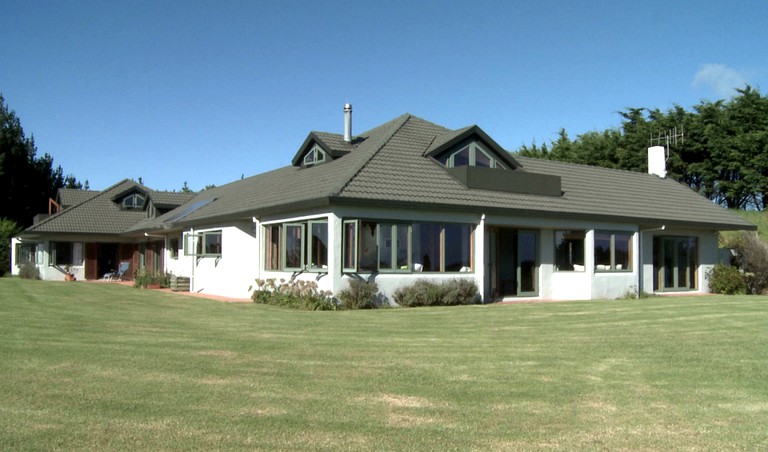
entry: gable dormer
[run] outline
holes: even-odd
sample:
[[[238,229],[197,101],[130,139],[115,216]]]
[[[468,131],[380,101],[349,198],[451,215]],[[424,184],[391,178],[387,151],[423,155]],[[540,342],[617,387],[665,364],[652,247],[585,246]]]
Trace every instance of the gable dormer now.
[[[432,144],[424,154],[433,158],[444,167],[446,171],[468,188],[548,196],[562,196],[560,176],[555,176],[528,172],[523,169],[522,165],[477,126],[472,126],[436,137]]]
[[[113,195],[111,199],[121,210],[138,211],[145,211],[151,204],[150,193],[141,186],[136,184]]]
[[[292,165],[300,167],[308,167],[320,165],[342,157],[347,154],[353,151],[356,145],[364,140],[356,139],[349,142],[345,141],[342,135],[319,132],[311,132],[292,159]]]

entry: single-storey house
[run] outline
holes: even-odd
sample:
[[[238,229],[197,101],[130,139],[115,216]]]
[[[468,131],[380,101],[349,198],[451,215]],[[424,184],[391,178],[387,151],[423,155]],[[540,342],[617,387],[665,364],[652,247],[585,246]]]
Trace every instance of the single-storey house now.
[[[464,277],[477,283],[483,302],[519,299],[582,299],[613,298],[639,292],[708,292],[708,272],[720,259],[717,231],[755,228],[751,224],[663,174],[664,158],[654,158],[650,166],[657,174],[630,172],[513,156],[477,126],[451,130],[407,113],[361,134],[351,134],[351,106],[345,106],[344,134],[310,132],[286,167],[201,192],[178,207],[120,227],[118,243],[162,253],[162,270],[191,279],[191,291],[245,298],[255,278],[315,280],[320,289],[338,292],[354,277],[376,282],[384,296],[390,297],[396,289],[424,278],[435,281]],[[118,209],[135,187],[124,181],[98,195]],[[50,241],[44,221],[21,234],[21,240]],[[98,210],[79,217],[76,205],[47,220],[65,223],[67,217],[98,218]],[[68,240],[86,242],[86,269],[90,237],[68,236]],[[39,261],[41,266],[60,261],[49,256]],[[56,247],[37,246],[44,254],[57,251]],[[98,277],[101,267],[84,277]],[[90,254],[99,258],[99,247]]]
[[[34,224],[12,240],[12,272],[16,275],[23,264],[36,264],[42,278],[48,280],[63,280],[68,273],[79,279],[97,279],[117,269],[121,260],[130,262],[125,278],[129,280],[140,267],[163,272],[166,237],[135,237],[124,234],[128,229],[141,221],[161,215],[189,201],[196,194],[178,192],[156,191],[134,181],[125,179],[102,191],[84,190],[62,188],[58,190],[56,201],[51,199],[49,214],[36,215]]]

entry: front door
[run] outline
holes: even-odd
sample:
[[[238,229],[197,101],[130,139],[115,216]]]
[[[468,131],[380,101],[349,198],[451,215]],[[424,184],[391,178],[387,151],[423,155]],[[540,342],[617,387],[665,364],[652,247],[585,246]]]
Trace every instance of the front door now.
[[[491,229],[489,235],[490,257],[489,286],[496,299],[502,299],[506,297],[527,296],[536,296],[538,292],[538,235],[536,231],[524,230],[509,228],[496,227]]]

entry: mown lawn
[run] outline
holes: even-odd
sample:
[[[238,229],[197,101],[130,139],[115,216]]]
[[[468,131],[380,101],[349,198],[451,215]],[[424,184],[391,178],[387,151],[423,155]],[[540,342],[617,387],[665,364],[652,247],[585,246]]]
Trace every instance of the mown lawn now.
[[[552,449],[607,450],[763,450],[768,449],[768,298],[707,296],[635,300],[527,304],[345,312],[300,312],[253,304],[231,304],[108,284],[42,282],[5,278],[0,280],[0,450],[105,449],[520,450]]]

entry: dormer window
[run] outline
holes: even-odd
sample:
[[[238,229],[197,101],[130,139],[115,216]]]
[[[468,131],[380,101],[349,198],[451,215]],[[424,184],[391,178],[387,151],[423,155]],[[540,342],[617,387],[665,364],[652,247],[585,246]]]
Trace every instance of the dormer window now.
[[[143,209],[145,204],[146,199],[145,196],[139,193],[133,193],[123,198],[122,203],[122,208],[126,209],[137,210]]]
[[[327,158],[326,153],[318,145],[314,145],[307,153],[304,157],[303,162],[304,166],[310,166],[320,164],[325,162]]]
[[[461,147],[455,151],[449,151],[439,156],[438,161],[450,168],[466,166],[470,166],[505,169],[505,166],[502,164],[477,142],[471,142]]]

